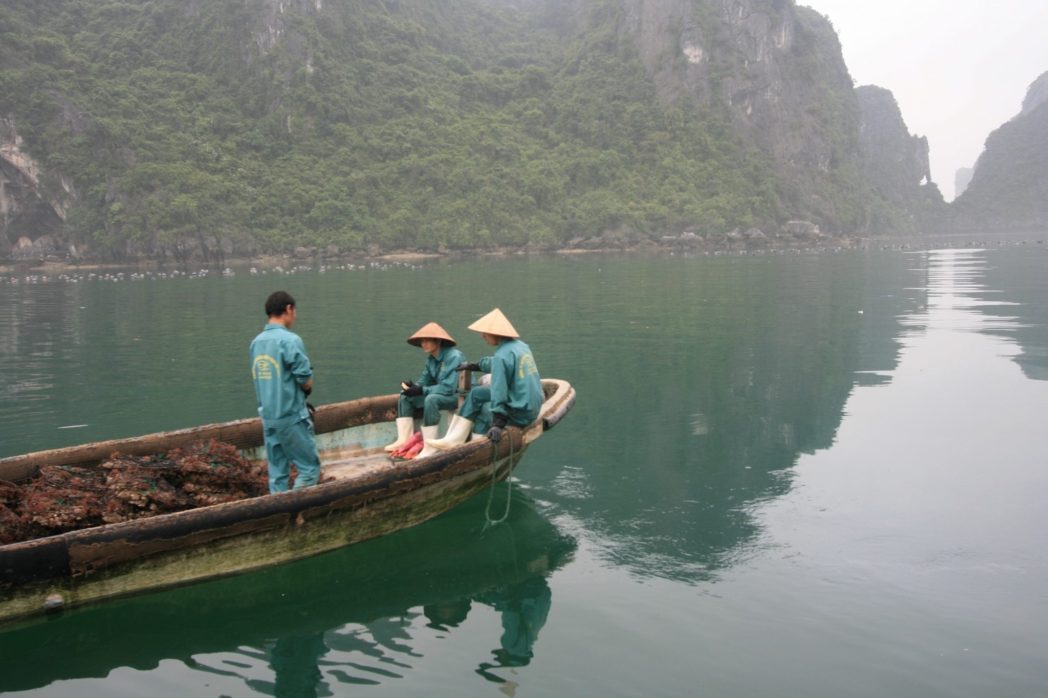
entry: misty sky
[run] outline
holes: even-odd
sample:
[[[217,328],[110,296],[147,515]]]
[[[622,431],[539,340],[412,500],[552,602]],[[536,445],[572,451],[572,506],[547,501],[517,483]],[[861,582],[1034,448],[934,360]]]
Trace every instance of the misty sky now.
[[[932,174],[947,200],[953,199],[955,170],[974,164],[989,133],[1018,113],[1028,85],[1048,68],[1048,0],[848,0],[798,0],[798,4],[810,6],[831,19],[841,40],[845,61],[857,85],[874,84],[890,89],[895,95],[911,133],[929,137]]]

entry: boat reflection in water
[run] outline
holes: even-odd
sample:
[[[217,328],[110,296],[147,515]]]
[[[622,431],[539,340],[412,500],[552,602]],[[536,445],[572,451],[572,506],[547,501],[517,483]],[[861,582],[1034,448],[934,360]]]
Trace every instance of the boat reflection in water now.
[[[185,686],[224,677],[265,695],[331,695],[338,684],[378,684],[407,675],[450,633],[467,632],[463,625],[483,607],[500,615],[501,635],[493,639],[490,654],[472,660],[475,672],[489,681],[504,682],[500,669],[528,665],[551,608],[552,595],[546,578],[573,558],[577,542],[545,518],[527,495],[514,489],[506,521],[486,527],[488,497],[478,496],[432,522],[329,554],[249,574],[104,604],[8,628],[0,634],[0,691],[29,690],[68,680],[108,677],[113,670],[153,672]],[[501,510],[508,485],[495,488],[493,509]],[[40,657],[61,657],[61,661],[41,662]]]

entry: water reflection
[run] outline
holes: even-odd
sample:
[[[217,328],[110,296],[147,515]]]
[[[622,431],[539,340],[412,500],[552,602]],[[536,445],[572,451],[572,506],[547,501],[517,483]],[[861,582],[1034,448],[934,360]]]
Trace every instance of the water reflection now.
[[[1011,335],[1022,330],[1027,311],[1010,293],[1030,280],[1019,274],[1005,281],[990,270],[1013,267],[1012,251],[942,250],[918,256],[927,273],[928,308],[904,317],[903,350],[889,389],[864,388],[853,391],[834,447],[801,458],[795,468],[795,487],[790,494],[762,504],[753,511],[764,528],[761,545],[769,552],[742,574],[755,591],[748,604],[760,604],[768,588],[778,593],[765,610],[773,619],[763,633],[771,638],[757,656],[791,664],[803,660],[781,646],[785,637],[801,646],[817,646],[824,665],[816,693],[837,694],[856,688],[861,695],[1035,695],[1045,684],[1045,635],[1040,629],[1048,609],[1043,589],[1047,567],[1036,535],[1047,523],[1042,499],[1048,476],[1043,464],[1046,386],[1027,379],[1012,361],[1020,350]],[[785,693],[803,695],[813,691],[786,685]],[[806,619],[821,615],[821,622],[806,626]]]
[[[377,393],[418,367],[393,309],[466,327],[499,287],[502,306],[535,349],[544,374],[572,380],[580,399],[561,427],[531,446],[518,474],[535,501],[515,496],[510,525],[482,532],[483,499],[423,528],[298,565],[114,604],[0,634],[0,689],[42,686],[45,694],[241,695],[247,692],[341,695],[366,684],[404,694],[515,691],[573,693],[584,675],[590,694],[685,695],[699,685],[712,695],[991,695],[1003,684],[1008,695],[1034,695],[1044,683],[1043,582],[1048,573],[1034,534],[1042,529],[1044,384],[1026,380],[1011,361],[1035,378],[1048,342],[1046,253],[1006,250],[989,252],[690,259],[642,258],[516,259],[347,278],[300,274],[291,289],[310,312],[303,330],[333,400]],[[114,321],[104,309],[128,307],[120,284],[94,290],[115,302],[91,305],[90,340],[71,353],[75,370],[65,371],[59,345],[19,340],[18,353],[34,346],[52,408],[67,394],[100,404],[145,405],[141,415],[98,415],[103,437],[244,416],[251,410],[250,386],[243,380],[243,342],[256,331],[257,302],[270,282],[239,278],[167,285]],[[43,429],[12,404],[0,405],[0,447],[18,452]],[[468,333],[458,337],[471,359],[485,349]],[[130,379],[112,381],[105,366],[126,366]],[[73,411],[45,427],[83,422]],[[146,360],[126,349],[140,335]],[[0,374],[17,376],[19,355]]]
[[[484,501],[480,496],[433,522],[335,553],[257,573],[103,605],[0,633],[0,691],[17,691],[46,686],[62,680],[106,676],[121,667],[165,675],[165,660],[176,660],[198,674],[237,681],[260,694],[280,696],[327,696],[342,693],[348,685],[374,684],[405,677],[446,639],[484,609],[498,615],[501,634],[490,639],[491,653],[473,658],[475,672],[489,681],[502,682],[501,669],[528,665],[551,608],[552,596],[547,578],[571,559],[577,544],[543,515],[526,495],[514,492],[508,521],[484,531]],[[41,656],[62,657],[60,662],[39,663]]]
[[[503,632],[499,638],[500,646],[492,650],[493,659],[480,664],[476,672],[492,682],[503,683],[507,681],[492,670],[503,668],[527,666],[531,661],[539,632],[545,624],[551,608],[552,594],[544,576],[531,578],[482,594],[477,600],[490,606],[499,613]]]
[[[0,364],[14,366],[17,361],[18,371],[9,371],[0,385],[0,398],[7,404],[17,404],[27,413],[34,413],[42,408],[38,403],[53,399],[53,378],[48,369],[56,361],[70,358],[64,349],[78,344],[81,336],[74,312],[78,289],[51,284],[38,288],[6,288],[0,306],[0,321],[5,329],[0,335]]]
[[[1048,380],[1048,250],[1041,246],[998,251],[988,255],[984,273],[985,283],[990,288],[998,290],[1001,306],[985,308],[985,313],[1015,318],[1015,322],[1000,333],[1013,339],[1019,345],[1020,351],[1013,358],[1028,378],[1035,380]]]
[[[572,348],[586,358],[566,369],[581,396],[571,419],[584,438],[555,444],[564,468],[547,483],[548,496],[581,522],[609,563],[637,574],[694,583],[718,579],[718,571],[754,554],[760,530],[750,511],[755,504],[789,492],[798,456],[832,446],[848,399],[856,385],[887,385],[898,361],[905,318],[927,307],[924,261],[902,255],[850,255],[774,260],[737,259],[687,263],[632,263],[629,269],[602,267],[611,283],[599,288],[600,299],[588,297],[586,289],[573,289],[580,305],[633,301],[609,336],[608,314],[597,327],[586,324],[586,313],[573,317],[571,326],[553,326],[558,337],[579,337]],[[662,297],[668,286],[675,296]]]
[[[310,698],[331,695],[328,691],[322,689],[323,679],[318,663],[328,650],[321,632],[303,635],[290,635],[279,638],[273,645],[269,653],[271,666],[275,676],[272,695],[279,696]]]
[[[979,249],[944,249],[925,253],[927,268],[927,309],[904,319],[904,325],[920,333],[931,330],[955,330],[962,333],[972,331],[988,333],[1008,332],[1018,327],[1017,319],[1010,313],[1019,305],[1002,298],[1003,290],[986,286],[986,273],[990,263],[987,251]]]

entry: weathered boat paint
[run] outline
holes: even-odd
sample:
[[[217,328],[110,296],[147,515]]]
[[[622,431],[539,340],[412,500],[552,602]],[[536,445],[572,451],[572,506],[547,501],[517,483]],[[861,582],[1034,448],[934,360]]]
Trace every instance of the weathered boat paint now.
[[[542,580],[569,562],[577,548],[577,541],[548,519],[525,493],[515,488],[513,509],[503,527],[480,533],[476,517],[483,512],[483,496],[467,503],[441,525],[409,528],[395,537],[373,540],[370,552],[360,555],[347,549],[331,564],[313,564],[306,561],[273,567],[263,573],[185,586],[177,590],[88,607],[63,614],[62,618],[33,618],[3,627],[3,652],[0,656],[0,691],[25,691],[48,686],[56,681],[107,676],[115,669],[150,670],[169,658],[178,661],[245,647],[266,647],[279,637],[322,634],[350,623],[370,623],[384,617],[412,617],[429,605],[461,604],[464,598],[484,605],[530,581]],[[62,661],[40,662],[40,647]],[[493,642],[503,628],[491,628]],[[293,590],[296,598],[289,604],[286,594]]]
[[[65,607],[252,570],[321,553],[426,521],[510,475],[528,445],[572,408],[575,391],[564,381],[546,380],[543,385],[548,396],[538,419],[525,429],[507,429],[507,436],[497,446],[482,438],[438,454],[300,490],[97,527],[0,547],[0,621],[42,612],[48,595],[61,594]],[[247,457],[259,457],[262,435],[259,420],[252,419],[36,453],[0,460],[0,479],[25,479],[43,464],[96,465],[114,452],[146,456],[213,437],[235,444]],[[330,462],[373,452],[392,437],[396,394],[322,406],[317,411],[316,428],[323,461]]]

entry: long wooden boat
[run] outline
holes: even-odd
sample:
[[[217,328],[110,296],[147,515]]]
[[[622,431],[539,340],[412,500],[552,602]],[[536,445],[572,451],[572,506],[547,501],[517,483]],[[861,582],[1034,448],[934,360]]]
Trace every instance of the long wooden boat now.
[[[381,448],[394,438],[397,394],[319,406],[315,416],[317,443],[328,481],[309,488],[86,529],[0,546],[0,621],[33,615],[57,606],[66,607],[258,569],[320,553],[379,536],[429,520],[509,476],[530,443],[555,426],[574,405],[575,391],[567,381],[544,379],[545,400],[536,421],[521,429],[511,428],[497,445],[482,437],[428,457],[394,463]],[[234,444],[248,460],[265,460],[261,421],[254,418],[126,439],[106,441],[0,459],[0,479],[17,482],[30,477],[43,465],[96,466],[114,453],[143,457],[211,438]]]

